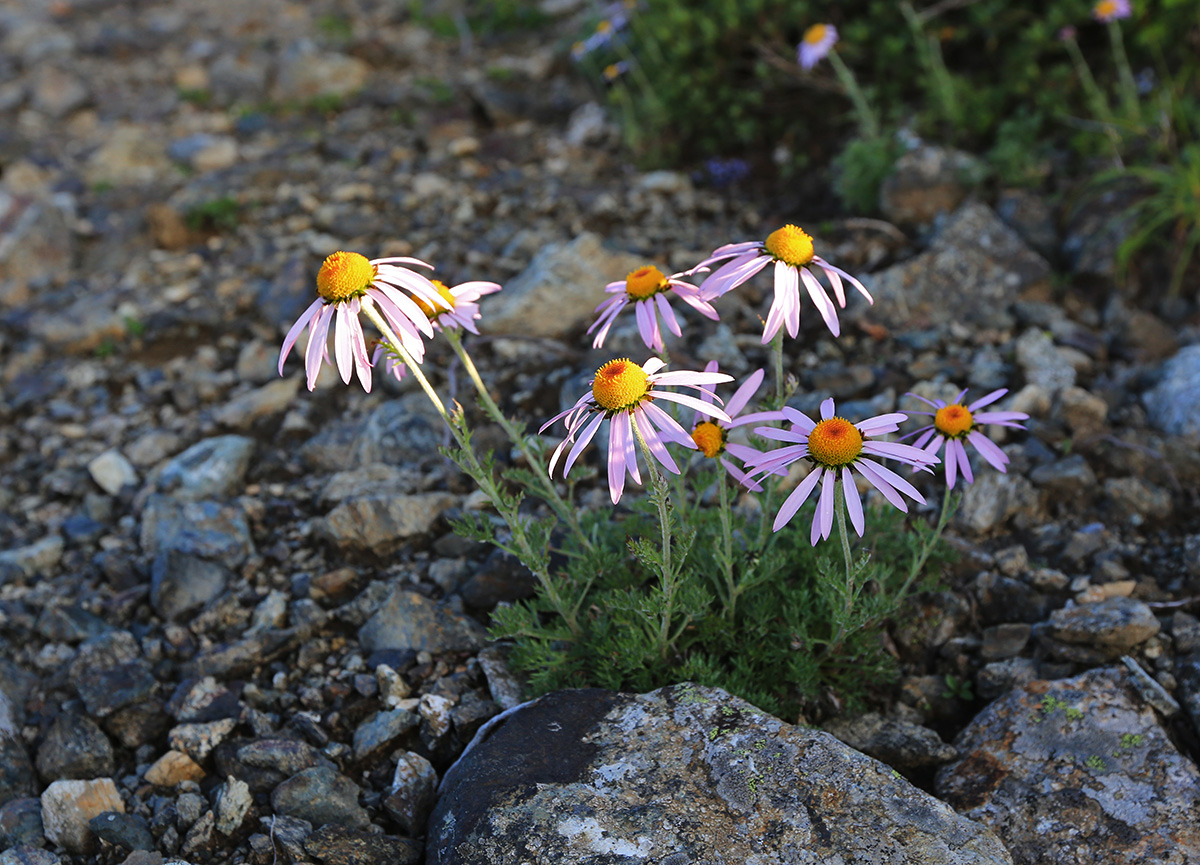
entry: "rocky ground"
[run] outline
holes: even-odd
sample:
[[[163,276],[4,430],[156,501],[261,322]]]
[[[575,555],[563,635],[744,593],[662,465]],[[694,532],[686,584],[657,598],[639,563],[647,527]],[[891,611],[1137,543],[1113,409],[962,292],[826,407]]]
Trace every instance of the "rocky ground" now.
[[[902,394],[1010,387],[1005,405],[1031,414],[1030,433],[1007,440],[1010,473],[980,475],[951,528],[962,554],[941,591],[919,596],[889,634],[906,674],[873,716],[825,719],[838,738],[899,770],[879,775],[888,795],[928,803],[881,816],[902,850],[916,835],[959,839],[914,861],[1067,861],[1199,862],[1200,603],[1200,343],[1194,306],[1151,304],[1114,288],[1112,220],[1095,208],[1074,214],[1037,195],[964,186],[961,155],[923,145],[906,156],[883,192],[885,220],[824,220],[797,191],[717,186],[679,172],[638,173],[567,53],[588,11],[578,3],[547,3],[548,23],[536,31],[494,35],[450,4],[420,18],[400,4],[221,0],[200,4],[7,0],[0,20],[0,862],[420,862],[429,812],[440,807],[428,861],[456,862],[449,813],[491,815],[459,830],[492,851],[479,826],[507,826],[487,802],[464,805],[462,770],[438,798],[435,788],[477,729],[524,696],[482,628],[490,608],[529,592],[529,580],[500,557],[449,532],[447,517],[480,501],[434,449],[446,437],[418,390],[389,380],[367,395],[325,371],[315,394],[305,393],[297,360],[275,373],[280,336],[310,301],[320,259],[339,248],[434,261],[444,280],[496,279],[506,291],[485,301],[485,334],[471,348],[508,412],[538,424],[614,353],[643,351],[628,323],[600,353],[581,338],[603,284],[650,260],[681,270],[724,242],[757,238],[786,220],[816,228],[820,254],[867,278],[876,306],[851,301],[835,342],[812,314],[787,354],[804,409],[832,394],[850,417],[909,406]],[[672,706],[711,703],[743,726],[714,726],[699,747],[733,835],[772,782],[794,790],[796,777],[762,766],[734,785],[759,742],[830,776],[820,819],[836,823],[857,752],[765,717],[717,692],[667,691],[636,699],[593,695],[552,723],[584,731],[547,759],[538,785],[602,773],[614,792],[544,830],[571,842],[539,853],[562,863],[692,850],[668,861],[703,861],[719,839],[688,833],[616,841],[602,808],[635,794],[619,787],[645,753],[592,758],[608,723],[668,724]],[[691,367],[713,357],[735,375],[761,366],[759,287],[729,296],[721,324],[693,321],[672,355]],[[469,403],[464,377],[436,343],[428,366],[442,391]],[[481,777],[512,754],[478,752],[472,765]],[[656,775],[638,795],[681,787]],[[777,822],[804,810],[773,799]],[[820,827],[792,824],[802,847]],[[717,722],[697,708],[692,728]]]

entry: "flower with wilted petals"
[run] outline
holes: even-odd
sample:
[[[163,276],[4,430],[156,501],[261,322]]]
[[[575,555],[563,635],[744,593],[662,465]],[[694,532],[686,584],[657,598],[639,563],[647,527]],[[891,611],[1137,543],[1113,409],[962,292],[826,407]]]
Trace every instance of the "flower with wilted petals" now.
[[[1100,22],[1107,23],[1131,17],[1132,11],[1130,0],[1099,0],[1092,8],[1092,16]]]
[[[385,362],[385,372],[393,376],[397,381],[401,381],[408,374],[406,365],[395,352],[391,350],[386,342],[382,340],[377,340],[371,358],[372,367],[378,367],[381,359]]]
[[[691,438],[703,455],[711,459],[717,459],[734,480],[754,491],[761,491],[761,485],[727,459],[726,453],[747,464],[762,457],[762,452],[750,446],[728,441],[729,430],[749,424],[779,420],[782,416],[778,411],[760,411],[738,416],[754,395],[764,379],[764,369],[759,369],[750,375],[736,391],[724,408],[730,419],[727,424],[704,416],[699,412],[695,413],[692,422]],[[716,372],[718,367],[717,361],[711,361],[706,365],[705,372]],[[702,397],[703,401],[711,404],[715,398],[714,394],[706,393]],[[786,474],[786,469],[777,469],[775,474]]]
[[[472,333],[479,334],[474,322],[480,318],[478,303],[479,297],[500,291],[502,286],[495,283],[480,281],[470,281],[451,288],[438,280],[430,280],[438,295],[436,303],[430,303],[419,297],[414,298],[417,305],[433,324],[434,328],[463,328]]]
[[[655,266],[647,265],[630,272],[625,279],[613,282],[605,286],[605,291],[616,296],[607,299],[595,308],[600,315],[587,332],[598,330],[593,342],[593,348],[601,348],[613,323],[625,306],[633,303],[639,331],[645,345],[654,351],[663,352],[664,346],[659,317],[670,332],[678,337],[682,335],[681,328],[669,301],[672,294],[711,320],[718,320],[719,316],[711,304],[700,298],[699,289],[683,280],[684,272],[666,276]]]
[[[812,69],[822,59],[826,57],[839,38],[835,26],[826,24],[816,24],[809,27],[804,34],[797,50],[797,61],[802,68],[807,71]]]
[[[913,446],[892,442],[871,440],[875,436],[896,431],[906,415],[898,412],[876,416],[856,424],[835,415],[834,399],[826,399],[821,405],[821,421],[815,422],[798,410],[785,406],[780,414],[793,425],[790,430],[767,427],[756,428],[755,432],[767,438],[791,443],[766,453],[749,467],[758,475],[789,465],[800,459],[808,459],[816,466],[788,496],[777,515],[773,527],[776,532],[788,523],[820,482],[821,491],[810,533],[810,541],[814,546],[820,538],[829,539],[834,515],[836,483],[841,480],[846,507],[856,533],[861,537],[865,526],[863,510],[851,468],[863,477],[897,508],[908,512],[901,493],[922,504],[926,501],[909,482],[870,457],[893,459],[923,469],[939,461],[937,457]]]
[[[314,390],[322,362],[329,360],[326,342],[330,328],[336,323],[334,338],[336,364],[343,381],[348,384],[354,370],[367,393],[371,388],[371,365],[359,316],[364,304],[373,304],[392,328],[406,351],[419,363],[424,351],[421,334],[433,337],[433,328],[428,318],[402,288],[427,302],[438,303],[439,293],[429,279],[401,265],[432,266],[413,258],[389,258],[369,260],[357,253],[340,251],[326,257],[317,276],[318,297],[294,323],[285,337],[279,357],[278,369],[281,376],[286,358],[305,327],[309,327],[309,337],[304,353],[308,390]]]
[[[945,476],[949,488],[953,488],[959,471],[968,483],[973,483],[973,476],[964,442],[970,442],[978,453],[991,465],[1002,473],[1006,472],[1009,457],[979,430],[979,426],[991,424],[1017,429],[1026,428],[1018,422],[1029,418],[1024,412],[1006,411],[980,412],[980,409],[1000,399],[1007,393],[1007,389],[997,389],[967,406],[961,402],[968,390],[963,389],[951,404],[940,400],[930,400],[912,393],[908,394],[932,407],[935,412],[910,412],[914,414],[934,417],[933,423],[909,434],[916,437],[913,445],[934,455],[946,443]]]
[[[816,255],[811,236],[795,225],[788,224],[773,232],[763,241],[735,243],[720,247],[695,268],[694,272],[720,261],[729,260],[708,276],[699,286],[701,299],[710,301],[741,285],[769,264],[774,263],[774,298],[766,320],[762,342],[768,344],[785,324],[789,335],[795,339],[799,330],[801,298],[800,289],[801,282],[832,334],[838,337],[840,329],[835,306],[813,271],[818,267],[831,284],[839,306],[845,308],[846,302],[843,279],[849,281],[873,305],[873,299],[859,280]]]
[[[566,451],[565,475],[583,449],[595,435],[604,419],[610,421],[608,472],[610,495],[614,504],[619,503],[627,472],[636,483],[641,483],[637,462],[636,440],[639,432],[651,455],[669,471],[679,475],[680,470],[664,445],[670,441],[695,450],[696,445],[689,434],[666,412],[653,403],[662,398],[692,408],[706,415],[728,422],[730,417],[722,410],[698,398],[660,389],[665,386],[691,387],[703,394],[710,393],[704,386],[732,380],[731,376],[719,373],[690,371],[660,372],[665,363],[660,358],[651,358],[641,367],[627,358],[611,360],[597,370],[590,389],[569,409],[548,420],[538,432],[543,432],[560,419],[565,421],[569,434],[555,449],[549,464],[550,474]]]

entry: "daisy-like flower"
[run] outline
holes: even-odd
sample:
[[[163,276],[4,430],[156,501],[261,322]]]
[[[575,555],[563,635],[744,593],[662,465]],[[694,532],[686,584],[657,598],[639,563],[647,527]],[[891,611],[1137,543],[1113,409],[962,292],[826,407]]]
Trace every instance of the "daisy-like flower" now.
[[[750,375],[736,391],[724,408],[731,421],[726,423],[716,420],[697,411],[693,416],[691,437],[697,448],[707,458],[716,459],[737,482],[756,492],[761,490],[761,486],[730,461],[726,455],[731,456],[746,464],[763,457],[762,452],[750,446],[728,441],[729,431],[734,428],[754,423],[766,422],[779,419],[782,415],[774,411],[760,411],[738,416],[760,387],[765,374],[762,368]],[[710,361],[705,368],[706,373],[716,372],[718,367],[717,361]],[[704,393],[701,398],[705,403],[712,404],[716,398],[714,394]],[[786,474],[786,469],[778,469],[775,473]]]
[[[810,533],[810,541],[814,546],[820,538],[829,539],[834,515],[836,482],[840,479],[847,510],[856,533],[861,537],[864,531],[864,516],[852,469],[864,478],[898,509],[908,512],[902,494],[923,505],[925,500],[912,484],[870,457],[893,459],[924,470],[939,461],[936,456],[913,446],[892,442],[871,440],[875,436],[896,431],[907,415],[897,412],[876,416],[856,424],[835,415],[834,399],[826,399],[821,405],[821,421],[815,422],[802,412],[786,406],[781,411],[782,417],[793,425],[790,430],[767,427],[756,428],[755,432],[767,438],[791,443],[765,454],[750,467],[758,475],[789,465],[799,459],[809,459],[815,466],[783,503],[773,525],[775,532],[787,524],[820,483],[821,491]]]
[[[1131,17],[1132,11],[1130,0],[1099,0],[1092,8],[1092,16],[1100,22],[1107,23]]]
[[[769,264],[774,263],[774,298],[766,320],[762,342],[767,345],[785,324],[790,337],[796,337],[799,329],[801,296],[799,287],[802,283],[832,334],[839,335],[840,327],[834,304],[813,272],[818,267],[830,282],[839,306],[845,308],[846,302],[843,279],[849,281],[872,304],[873,299],[859,280],[816,255],[811,236],[794,224],[788,224],[771,233],[765,241],[744,242],[725,245],[715,250],[709,258],[697,265],[694,272],[720,261],[729,260],[709,275],[699,287],[701,299],[710,301],[741,285]]]
[[[438,280],[430,280],[437,294],[437,302],[431,303],[419,297],[414,298],[416,304],[437,329],[461,327],[474,334],[479,334],[474,322],[480,318],[478,303],[479,297],[500,291],[502,286],[495,283],[480,281],[470,281],[451,288]]]
[[[797,50],[797,61],[802,68],[807,71],[812,69],[821,60],[826,57],[839,38],[835,26],[826,24],[816,24],[809,27],[804,34]]]
[[[930,400],[912,393],[908,394],[930,406],[935,411],[911,413],[933,417],[933,423],[912,433],[916,438],[913,445],[935,455],[945,442],[946,448],[944,461],[947,486],[952,489],[960,471],[967,483],[973,483],[973,476],[964,442],[969,442],[984,459],[1001,473],[1005,473],[1009,457],[979,430],[979,426],[991,424],[1017,429],[1025,429],[1019,422],[1029,418],[1024,412],[1006,411],[982,412],[978,410],[997,401],[1007,393],[1007,389],[995,390],[969,405],[961,404],[967,390],[963,389],[953,402],[948,404],[941,400]]]
[[[664,346],[659,320],[660,315],[667,329],[677,337],[682,335],[681,328],[669,301],[672,294],[711,320],[718,320],[719,316],[711,304],[700,298],[699,289],[681,278],[691,272],[665,276],[656,266],[648,265],[633,271],[623,280],[612,282],[605,286],[605,291],[616,296],[605,300],[595,308],[600,315],[587,332],[599,329],[593,341],[594,349],[602,346],[613,323],[622,310],[629,304],[634,305],[639,332],[646,346],[661,353]]]
[[[328,363],[327,336],[336,319],[334,338],[336,364],[343,381],[348,384],[354,371],[367,392],[371,389],[371,361],[367,355],[367,346],[359,316],[365,303],[374,303],[405,349],[419,363],[424,351],[421,335],[433,337],[432,323],[415,301],[399,289],[405,289],[428,304],[439,304],[440,296],[431,280],[401,265],[431,266],[417,259],[399,257],[370,260],[357,253],[340,251],[326,257],[317,276],[317,298],[294,323],[284,339],[278,363],[280,376],[287,356],[305,327],[309,327],[309,337],[304,353],[308,390],[314,390],[323,360]]]
[[[666,412],[653,403],[662,398],[692,408],[708,416],[729,422],[729,416],[713,404],[694,397],[659,389],[665,386],[682,386],[709,393],[704,386],[732,380],[731,376],[714,372],[679,371],[661,372],[664,362],[658,358],[651,358],[641,367],[627,358],[611,360],[597,370],[590,389],[569,409],[548,420],[538,432],[543,432],[560,419],[565,420],[569,435],[556,447],[549,464],[550,475],[565,451],[564,475],[568,472],[583,448],[592,440],[604,419],[610,421],[609,436],[608,480],[612,502],[619,503],[627,472],[637,484],[641,482],[637,461],[635,424],[650,452],[666,468],[677,475],[680,471],[664,444],[671,441],[694,450],[697,446],[691,436]]]

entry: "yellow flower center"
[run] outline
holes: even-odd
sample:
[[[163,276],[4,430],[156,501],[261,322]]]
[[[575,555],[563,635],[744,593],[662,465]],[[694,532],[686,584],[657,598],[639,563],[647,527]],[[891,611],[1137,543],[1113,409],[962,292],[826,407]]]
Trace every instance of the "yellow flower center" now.
[[[647,265],[629,273],[626,279],[626,289],[628,296],[635,300],[645,300],[664,289],[668,284],[666,276],[654,266]]]
[[[811,236],[794,224],[788,224],[769,235],[764,244],[767,251],[777,259],[796,267],[804,266],[810,263],[815,255]]]
[[[444,312],[455,309],[454,298],[450,290],[445,284],[438,280],[431,280],[439,295],[445,302],[445,309],[435,309],[422,299],[415,297],[413,299],[417,306],[431,321]]]
[[[319,295],[328,302],[334,303],[348,300],[361,294],[374,280],[377,270],[363,255],[352,252],[339,251],[332,254],[325,259],[317,275],[317,290]]]
[[[714,458],[724,451],[727,434],[726,430],[713,421],[702,421],[696,425],[691,434],[691,438],[704,455],[709,458]]]
[[[938,431],[952,438],[961,436],[971,431],[973,424],[973,418],[971,412],[964,406],[960,404],[951,404],[940,409],[935,413],[934,425]]]
[[[820,421],[809,435],[808,440],[809,453],[816,461],[824,466],[836,468],[852,463],[862,451],[864,438],[856,427],[842,417],[835,417]]]
[[[815,45],[820,44],[825,37],[827,29],[827,25],[823,24],[815,24],[807,29],[803,37],[803,41],[810,45]]]
[[[646,372],[627,357],[610,361],[597,370],[592,386],[593,395],[597,403],[604,408],[613,412],[634,407],[647,394],[649,381]]]
[[[1117,11],[1117,4],[1112,0],[1102,0],[1094,6],[1094,14],[1100,18],[1106,18],[1114,16]]]

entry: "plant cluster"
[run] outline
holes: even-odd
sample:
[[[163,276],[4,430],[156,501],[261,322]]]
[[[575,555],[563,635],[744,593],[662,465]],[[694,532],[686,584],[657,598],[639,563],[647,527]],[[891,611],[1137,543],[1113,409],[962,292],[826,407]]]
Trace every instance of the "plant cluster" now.
[[[668,276],[649,264],[606,286],[592,345],[602,347],[615,320],[632,316],[651,357],[642,364],[618,357],[598,368],[589,388],[570,407],[545,421],[540,431],[566,427],[547,462],[545,443],[501,412],[463,343],[463,332],[476,333],[481,300],[501,287],[475,280],[451,287],[423,273],[431,266],[414,258],[367,259],[356,252],[329,255],[317,276],[317,298],[290,328],[280,352],[279,371],[307,328],[309,337],[302,351],[310,391],[326,363],[370,391],[376,374],[415,379],[444,420],[456,444],[444,451],[486,496],[503,526],[477,512],[457,525],[463,535],[492,543],[519,558],[537,579],[534,599],[495,610],[491,633],[515,644],[512,660],[537,690],[588,685],[644,690],[684,679],[725,688],[775,712],[794,714],[810,700],[858,701],[893,667],[880,633],[931,564],[946,556],[939,539],[953,510],[952,491],[957,481],[974,481],[967,445],[995,469],[1004,472],[1008,459],[983,430],[1020,426],[1024,413],[986,409],[1007,392],[1002,389],[975,400],[928,401],[928,424],[911,431],[911,445],[890,438],[910,417],[898,411],[856,421],[840,416],[829,398],[814,419],[788,404],[792,387],[783,368],[783,339],[798,337],[802,306],[815,309],[834,338],[851,287],[870,303],[872,297],[855,277],[818,255],[811,235],[789,223],[759,241],[727,244],[689,270]],[[758,397],[767,372],[757,369],[727,395],[722,387],[734,379],[711,362],[702,370],[671,369],[667,336],[684,335],[677,307],[716,320],[722,298],[760,273],[769,273],[775,290],[761,338],[774,360],[774,393]],[[448,410],[424,370],[425,340],[442,335],[475,385],[483,413],[500,426],[521,454],[521,464],[502,471],[491,453],[478,451],[462,406]],[[610,510],[580,510],[555,477],[569,478],[591,443],[606,438]],[[945,494],[935,524],[903,521],[910,503],[925,504],[925,497],[900,471],[928,472],[942,462]],[[821,555],[817,544],[837,534],[841,555]],[[646,486],[646,496],[630,505],[626,481]],[[382,336],[369,344],[360,319],[365,316]],[[805,522],[808,534],[788,528]]]
[[[608,3],[594,29],[576,43],[572,56],[596,80],[606,81],[608,97],[620,116],[627,144],[645,163],[656,164],[756,153],[768,141],[784,174],[816,164],[833,164],[833,187],[849,211],[875,210],[879,185],[905,146],[899,139],[928,138],[983,153],[994,176],[1005,185],[1036,186],[1044,182],[1054,153],[1072,153],[1081,180],[1098,176],[1093,192],[1123,185],[1132,203],[1123,217],[1135,225],[1120,247],[1117,263],[1125,268],[1141,251],[1167,250],[1173,262],[1168,292],[1177,294],[1200,241],[1200,192],[1195,141],[1200,129],[1200,53],[1200,22],[1189,0],[1095,0],[1024,0],[943,0],[918,5],[910,0],[852,0],[837,4],[812,0],[711,0],[701,3]]]

